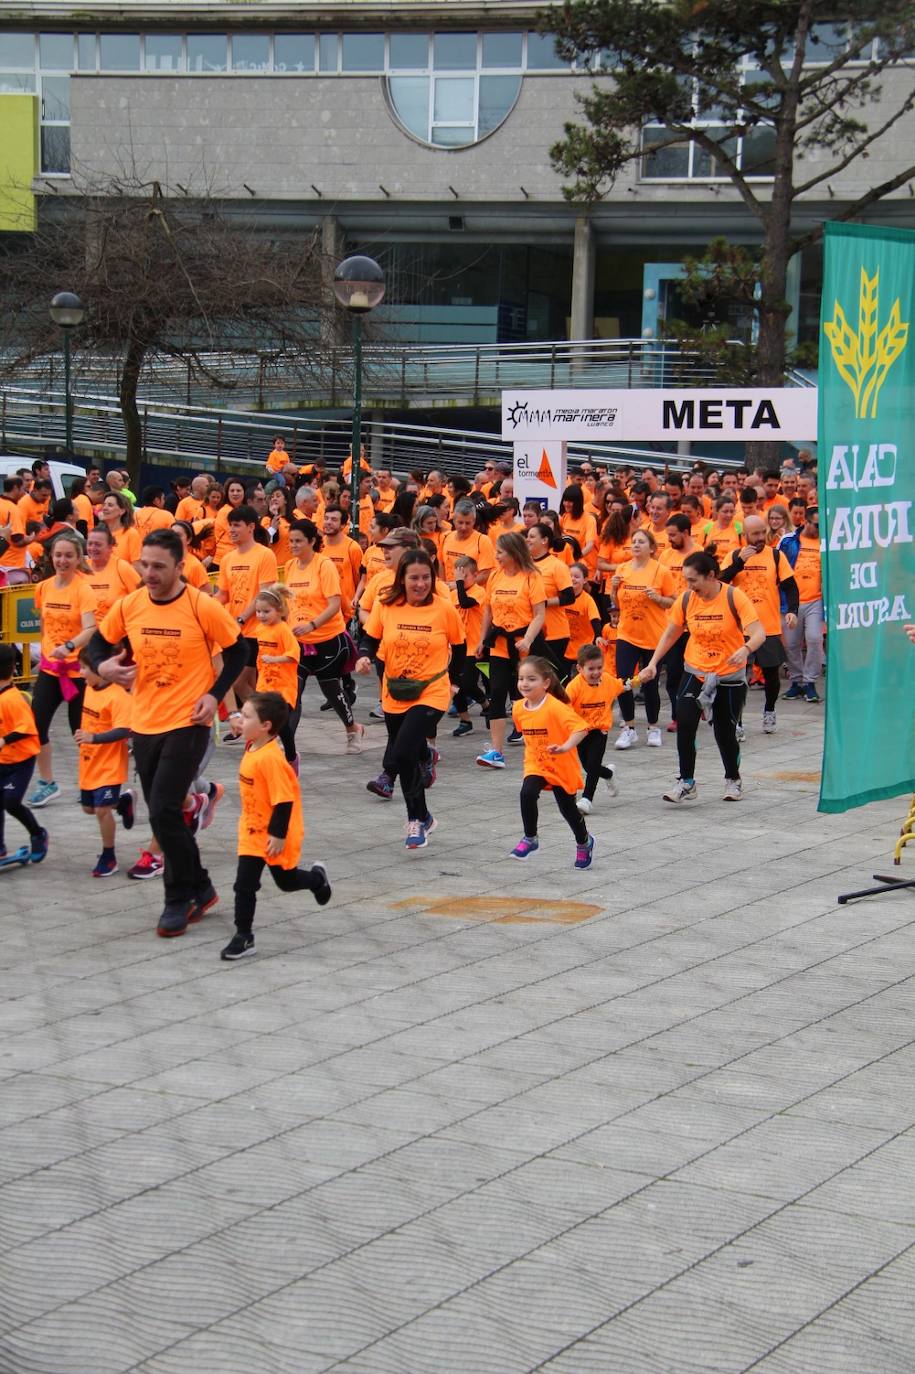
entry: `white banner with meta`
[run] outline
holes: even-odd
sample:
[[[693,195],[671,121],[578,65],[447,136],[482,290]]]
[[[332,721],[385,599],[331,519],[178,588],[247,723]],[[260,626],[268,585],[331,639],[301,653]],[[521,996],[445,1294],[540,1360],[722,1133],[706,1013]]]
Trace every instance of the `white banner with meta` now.
[[[528,439],[565,441],[610,440],[630,441],[686,440],[724,441],[781,439],[796,442],[814,442],[817,432],[817,389],[812,387],[764,388],[703,388],[591,390],[507,390],[502,392],[502,439],[516,441]]]

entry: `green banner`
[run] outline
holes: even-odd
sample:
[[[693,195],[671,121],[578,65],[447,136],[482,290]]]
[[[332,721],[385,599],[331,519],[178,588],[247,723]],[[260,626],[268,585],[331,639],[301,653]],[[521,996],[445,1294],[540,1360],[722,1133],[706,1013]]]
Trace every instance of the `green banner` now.
[[[903,630],[915,617],[915,518],[915,330],[915,231],[829,223],[825,227],[824,274],[821,311],[818,456],[820,527],[824,540],[823,577],[827,632],[826,722],[819,810],[836,813],[915,790],[915,649]]]

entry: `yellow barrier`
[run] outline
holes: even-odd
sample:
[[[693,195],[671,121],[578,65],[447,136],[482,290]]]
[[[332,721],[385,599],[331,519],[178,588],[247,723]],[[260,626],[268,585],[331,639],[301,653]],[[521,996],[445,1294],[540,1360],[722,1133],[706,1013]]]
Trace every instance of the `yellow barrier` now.
[[[31,583],[0,589],[0,642],[22,645],[22,673],[15,678],[19,684],[31,685],[35,675],[28,645],[40,639],[40,622],[34,599],[34,587]]]

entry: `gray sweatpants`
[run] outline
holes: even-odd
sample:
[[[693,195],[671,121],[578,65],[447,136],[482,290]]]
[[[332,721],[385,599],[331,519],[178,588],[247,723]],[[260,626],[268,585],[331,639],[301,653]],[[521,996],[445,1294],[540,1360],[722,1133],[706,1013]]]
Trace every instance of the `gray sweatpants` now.
[[[791,684],[815,683],[821,674],[823,665],[823,604],[821,599],[800,604],[797,616],[797,624],[794,630],[788,629],[783,616],[783,638],[786,652]]]

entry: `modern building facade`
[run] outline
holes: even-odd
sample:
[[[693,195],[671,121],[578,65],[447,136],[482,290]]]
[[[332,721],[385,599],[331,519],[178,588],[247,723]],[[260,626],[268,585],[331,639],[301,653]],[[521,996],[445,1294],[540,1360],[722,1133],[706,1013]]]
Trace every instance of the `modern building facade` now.
[[[0,232],[27,232],[52,202],[121,180],[158,181],[172,195],[208,193],[276,234],[322,233],[328,252],[368,251],[383,263],[389,283],[385,312],[392,337],[419,342],[519,342],[563,338],[652,336],[669,306],[682,258],[719,234],[751,244],[758,230],[733,189],[696,147],[651,153],[657,130],[644,130],[645,157],[621,177],[607,200],[587,211],[566,202],[548,153],[596,72],[570,69],[536,28],[537,6],[514,0],[339,0],[330,4],[201,1],[197,3],[13,3],[0,2]],[[797,228],[824,219],[902,166],[915,139],[915,114],[803,204]],[[814,249],[792,264],[791,295],[800,339],[816,335],[820,253]],[[903,186],[868,214],[873,221],[915,226],[913,188]],[[765,187],[767,145],[764,130],[737,153]],[[911,87],[915,70],[905,63],[882,78],[887,102]]]

